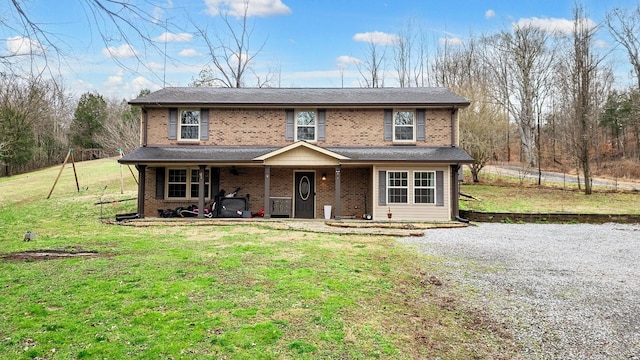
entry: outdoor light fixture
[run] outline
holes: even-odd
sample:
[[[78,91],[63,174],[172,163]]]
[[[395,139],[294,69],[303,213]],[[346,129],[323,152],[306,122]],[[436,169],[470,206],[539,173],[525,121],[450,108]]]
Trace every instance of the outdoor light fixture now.
[[[327,177],[326,178],[326,173],[323,173],[321,179],[323,180],[321,181],[326,181]]]

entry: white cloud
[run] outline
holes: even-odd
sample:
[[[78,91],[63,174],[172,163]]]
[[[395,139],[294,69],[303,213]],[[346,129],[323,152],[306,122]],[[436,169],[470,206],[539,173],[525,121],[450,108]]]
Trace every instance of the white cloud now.
[[[338,65],[339,68],[345,68],[350,65],[356,65],[362,62],[360,59],[353,57],[345,55],[343,55],[336,58]]]
[[[203,55],[194,49],[188,48],[186,49],[184,49],[179,52],[179,56],[188,57],[198,57]]]
[[[442,45],[460,46],[464,44],[464,40],[460,38],[456,37],[448,37],[446,38],[439,38],[438,42]]]
[[[188,33],[172,33],[166,32],[152,39],[155,41],[160,42],[188,42],[192,41],[193,37],[193,35]]]
[[[137,94],[141,91],[139,90],[147,89],[156,90],[160,88],[160,87],[153,82],[142,76],[138,76],[132,80],[130,85],[129,86],[133,93]]]
[[[159,6],[155,6],[153,9],[152,14],[152,23],[156,24],[157,23],[161,20],[163,13],[164,15],[164,10],[163,8]]]
[[[134,57],[138,54],[131,45],[127,44],[123,44],[116,48],[112,47],[104,48],[102,51],[103,55],[108,57],[119,58],[130,58]]]
[[[160,71],[164,69],[164,65],[156,62],[149,62],[146,67],[153,71]]]
[[[7,48],[11,55],[25,55],[44,54],[44,48],[40,42],[25,37],[17,36],[16,37],[8,38],[6,40]]]
[[[358,33],[353,36],[353,40],[355,41],[372,43],[378,45],[395,45],[398,40],[398,35],[390,34],[378,31],[371,32]]]
[[[595,46],[602,49],[606,49],[610,47],[609,43],[603,40],[596,40],[595,42]]]
[[[116,75],[112,76],[109,76],[106,82],[104,82],[104,86],[109,87],[119,86],[123,84],[124,82],[122,76]]]
[[[495,17],[496,14],[494,10],[492,9],[490,9],[485,12],[485,17],[486,19],[490,19],[494,17]]]
[[[561,18],[542,18],[533,17],[529,18],[522,18],[511,25],[514,27],[531,27],[539,29],[549,33],[561,34],[565,34],[565,35],[573,33],[574,29],[574,21],[572,20]],[[590,19],[582,19],[583,23],[588,29],[593,29],[598,25]]]
[[[260,16],[262,17],[280,15],[287,15],[291,13],[291,9],[280,0],[252,0],[248,2],[247,16]],[[220,13],[238,17],[243,17],[245,10],[245,0],[205,0],[207,8],[207,13],[213,16],[220,14]]]

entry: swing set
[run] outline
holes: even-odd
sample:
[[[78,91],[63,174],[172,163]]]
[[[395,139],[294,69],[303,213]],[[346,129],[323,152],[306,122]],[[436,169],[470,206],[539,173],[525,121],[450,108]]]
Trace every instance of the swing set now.
[[[74,174],[77,192],[80,192],[80,188],[78,178],[74,157],[74,152],[72,148],[69,148],[68,152],[65,158],[60,170],[46,199],[50,198],[56,186],[65,167],[70,158]],[[120,165],[120,193],[123,194],[124,192],[124,184],[123,171],[122,169],[123,165]],[[130,166],[127,165],[132,176],[138,185],[138,181]],[[117,150],[121,159],[124,155],[124,153],[120,147]]]

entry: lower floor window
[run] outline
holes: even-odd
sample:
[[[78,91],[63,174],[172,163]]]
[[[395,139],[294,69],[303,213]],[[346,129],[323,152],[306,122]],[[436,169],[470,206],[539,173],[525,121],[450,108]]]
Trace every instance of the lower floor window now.
[[[418,203],[435,204],[435,189],[436,191],[435,182],[435,172],[431,171],[426,172],[414,172],[414,203]]]
[[[199,198],[199,169],[188,168],[186,169],[168,169],[167,180],[167,198],[177,198],[186,199]],[[209,198],[209,176],[210,172],[208,169],[204,171],[204,178],[205,186],[204,197]]]
[[[388,197],[387,199],[388,203],[408,203],[408,172],[404,171],[390,171],[386,173],[388,176],[387,181],[388,181],[387,185]]]

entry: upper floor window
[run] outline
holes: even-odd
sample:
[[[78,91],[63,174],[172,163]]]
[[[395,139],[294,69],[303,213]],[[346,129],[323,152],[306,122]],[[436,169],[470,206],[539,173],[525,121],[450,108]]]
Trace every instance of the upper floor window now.
[[[414,111],[408,110],[399,110],[394,112],[393,119],[393,141],[402,142],[415,142],[415,115]]]
[[[317,116],[316,111],[310,110],[304,110],[302,111],[296,111],[295,116],[295,127],[296,141],[302,140],[309,141],[317,141]]]
[[[178,140],[200,140],[200,111],[195,109],[181,109],[179,113],[179,136]]]

